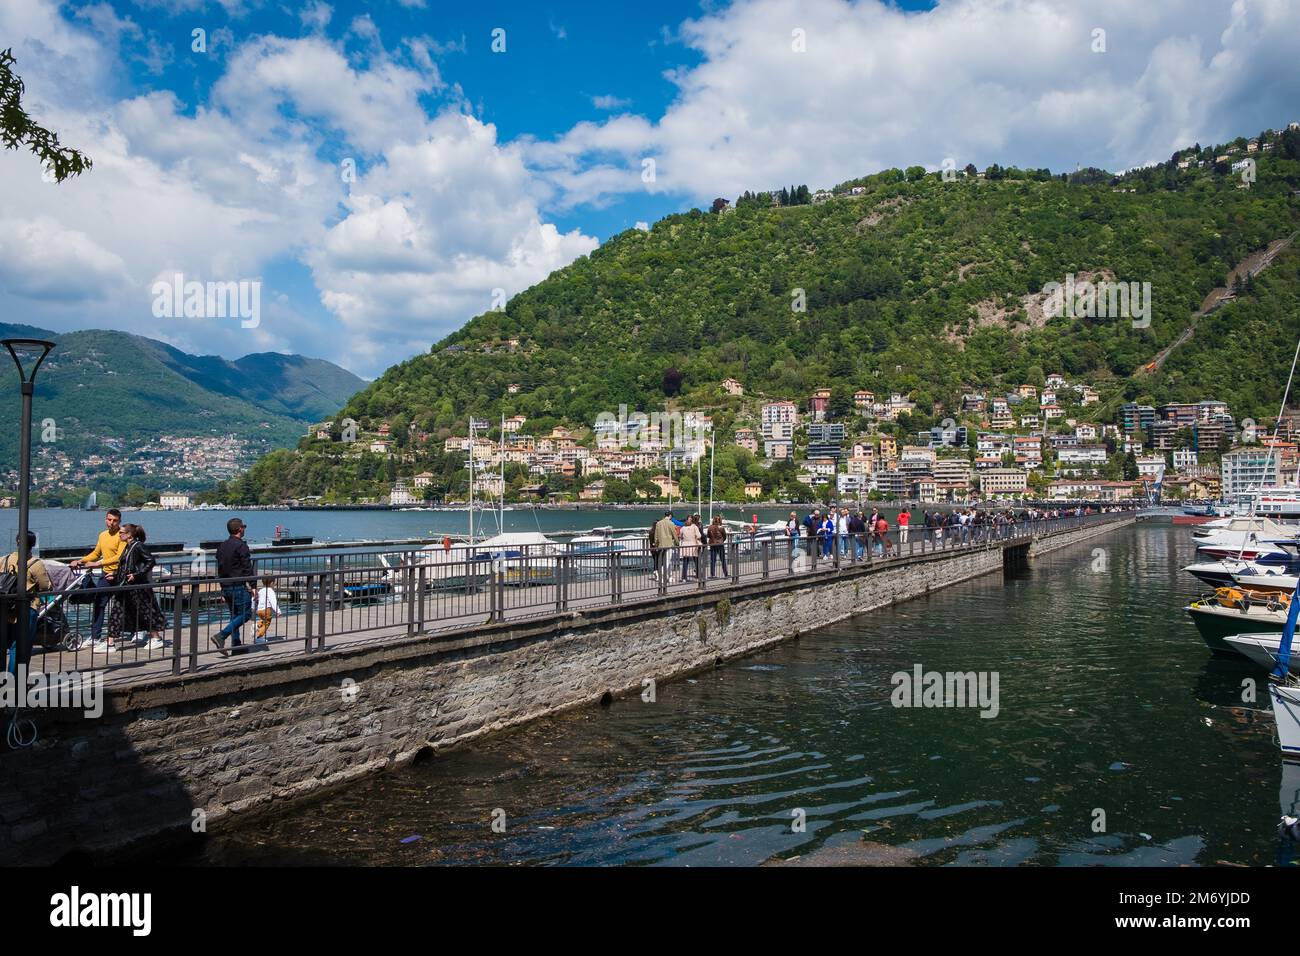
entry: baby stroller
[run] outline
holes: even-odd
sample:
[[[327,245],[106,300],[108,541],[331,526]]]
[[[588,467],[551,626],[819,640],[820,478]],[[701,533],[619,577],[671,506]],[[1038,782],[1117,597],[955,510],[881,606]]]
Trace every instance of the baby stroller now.
[[[50,577],[53,593],[44,599],[38,612],[36,633],[33,638],[33,647],[41,647],[48,651],[66,650],[75,652],[84,642],[80,634],[70,623],[64,608],[73,594],[83,588],[91,573],[90,569],[75,570],[64,563],[47,559],[43,562]]]

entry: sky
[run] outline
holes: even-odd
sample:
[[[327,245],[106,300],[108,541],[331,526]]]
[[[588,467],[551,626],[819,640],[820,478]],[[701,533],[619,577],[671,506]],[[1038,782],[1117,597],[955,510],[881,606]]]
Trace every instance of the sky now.
[[[55,185],[28,152],[0,151],[0,319],[53,329],[112,328],[148,335],[189,351],[233,357],[260,351],[295,352],[336,362],[371,378],[624,231],[741,191],[805,183],[817,189],[894,166],[1005,165],[1071,170],[1080,165],[1118,170],[1165,160],[1180,146],[1221,142],[1300,119],[1300,3],[1293,0],[908,0],[736,0],[732,2],[530,2],[197,0],[0,0],[0,48],[13,47],[29,113],[95,162],[89,174]],[[157,284],[243,283],[256,312],[186,315]]]

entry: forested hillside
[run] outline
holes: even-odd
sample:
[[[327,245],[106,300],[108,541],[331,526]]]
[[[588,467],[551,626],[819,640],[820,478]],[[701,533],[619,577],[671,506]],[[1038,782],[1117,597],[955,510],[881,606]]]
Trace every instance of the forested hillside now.
[[[669,216],[645,232],[629,230],[432,347],[429,353],[398,364],[353,398],[341,412],[368,426],[387,421],[403,437],[409,424],[434,438],[463,433],[470,414],[493,420],[502,412],[528,416],[526,430],[540,433],[558,423],[589,425],[599,412],[619,409],[721,408],[720,425],[731,424],[719,383],[730,375],[744,384],[747,394],[805,401],[814,387],[832,388],[831,413],[848,411],[856,388],[911,394],[920,418],[957,407],[964,390],[1012,385],[1053,370],[1096,385],[1112,409],[1118,401],[1224,400],[1239,418],[1274,415],[1300,324],[1295,308],[1300,281],[1293,251],[1243,287],[1237,301],[1201,320],[1196,335],[1154,375],[1132,375],[1183,332],[1204,298],[1244,256],[1300,228],[1300,133],[1291,131],[1258,157],[1254,183],[1215,158],[1228,146],[1183,151],[1165,164],[1118,177],[1092,169],[1070,177],[995,167],[977,176],[970,170],[949,181],[919,168],[889,171],[839,185],[830,201],[775,207],[747,195],[734,209]],[[238,493],[259,500],[345,489],[406,472],[400,463],[368,460],[327,443],[304,442],[298,454],[279,454],[261,464]],[[1066,281],[1067,274],[1151,284],[1150,326],[1138,328],[1128,318],[1046,318],[1039,307],[1045,283]]]

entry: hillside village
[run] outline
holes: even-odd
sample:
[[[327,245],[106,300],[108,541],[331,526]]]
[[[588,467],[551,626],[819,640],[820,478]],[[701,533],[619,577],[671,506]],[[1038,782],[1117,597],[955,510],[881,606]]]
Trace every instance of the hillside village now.
[[[295,452],[273,452],[245,473],[197,497],[207,502],[423,505],[478,500],[628,503],[669,499],[747,501],[906,499],[917,501],[1208,499],[1234,495],[1246,486],[1295,480],[1295,423],[1264,421],[1275,398],[1236,378],[1195,324],[1245,292],[1246,305],[1220,311],[1215,321],[1262,342],[1277,328],[1296,253],[1256,284],[1252,277],[1295,236],[1295,162],[1300,156],[1300,123],[1222,144],[1177,150],[1168,161],[1118,174],[1090,168],[1064,173],[1001,166],[892,169],[818,190],[799,185],[745,194],[619,236],[388,372],[351,399],[334,420],[313,424]],[[1117,287],[1154,274],[1165,288],[1204,289],[1206,298],[1164,296],[1151,324],[1047,320],[1047,279],[1071,278],[1077,261],[1080,281],[1098,277]],[[1097,241],[1078,245],[1078,220],[1091,222]],[[1196,231],[1212,230],[1212,240],[1187,246]]]
[[[1128,401],[1108,412],[1096,387],[1054,373],[1007,391],[971,388],[939,424],[913,428],[924,417],[907,395],[859,389],[848,395],[824,387],[801,399],[747,395],[745,384],[732,377],[717,384],[718,405],[706,411],[671,410],[643,416],[621,409],[583,427],[552,426],[539,434],[521,414],[494,421],[471,419],[466,433],[439,438],[410,426],[401,437],[384,421],[369,430],[354,423],[323,422],[311,427],[309,443],[331,443],[344,455],[372,458],[393,479],[386,495],[361,500],[400,507],[465,500],[472,460],[475,498],[516,501],[577,501],[619,503],[707,496],[711,459],[718,499],[761,501],[903,500],[958,503],[1017,499],[1117,501],[1152,498],[1204,500],[1296,479],[1300,414],[1284,417],[1276,439],[1254,422],[1237,423],[1226,403],[1211,399],[1153,407]]]

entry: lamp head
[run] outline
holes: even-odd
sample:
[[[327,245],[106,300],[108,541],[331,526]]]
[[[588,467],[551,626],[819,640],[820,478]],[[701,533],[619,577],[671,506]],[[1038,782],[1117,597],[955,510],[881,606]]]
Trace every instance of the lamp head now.
[[[6,349],[17,367],[20,381],[25,391],[30,389],[40,366],[51,350],[55,347],[55,343],[43,340],[15,338],[0,340],[0,344]]]

